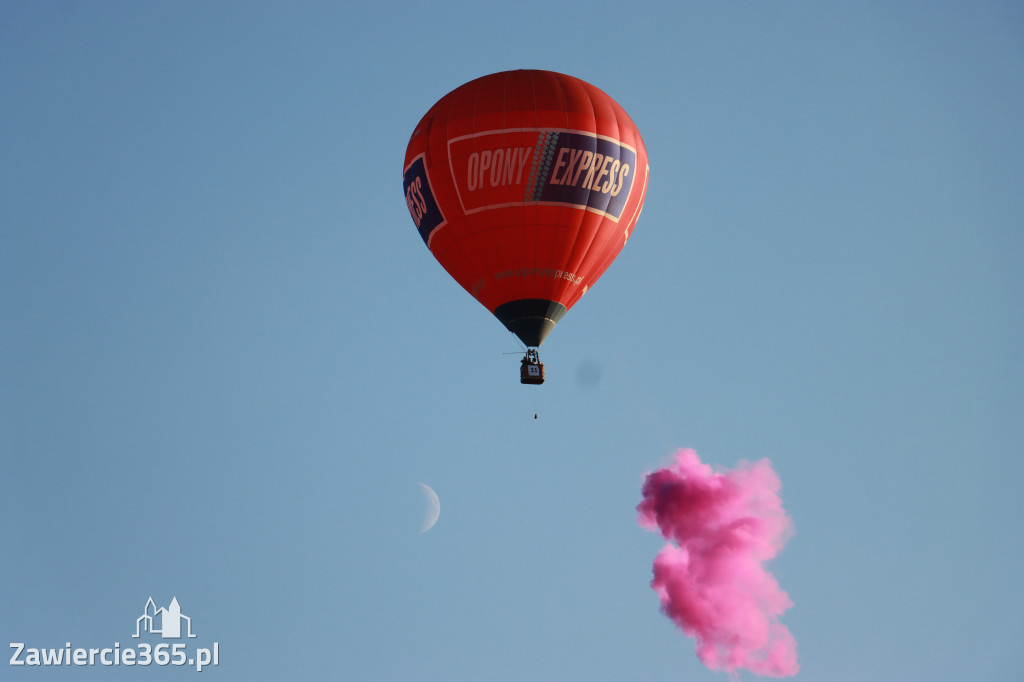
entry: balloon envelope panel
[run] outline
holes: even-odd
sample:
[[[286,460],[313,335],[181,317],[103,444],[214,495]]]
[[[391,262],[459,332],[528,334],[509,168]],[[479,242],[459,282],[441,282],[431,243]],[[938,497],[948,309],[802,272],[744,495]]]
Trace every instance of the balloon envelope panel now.
[[[648,179],[647,154],[638,130],[623,109],[603,91],[574,77],[547,71],[518,70],[494,74],[471,81],[448,94],[432,107],[416,127],[406,151],[404,182],[407,203],[420,235],[436,259],[464,288],[529,346],[539,346],[561,316],[581,298],[612,262],[629,238],[642,207]]]

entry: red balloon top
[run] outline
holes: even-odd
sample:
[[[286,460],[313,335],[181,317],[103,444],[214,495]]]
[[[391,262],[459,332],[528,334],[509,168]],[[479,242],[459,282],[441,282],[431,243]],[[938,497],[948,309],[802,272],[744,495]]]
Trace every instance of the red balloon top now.
[[[407,203],[419,233],[435,257],[461,285],[529,346],[538,346],[557,321],[600,277],[628,240],[641,210],[648,180],[647,154],[639,132],[625,111],[603,91],[577,78],[548,71],[521,70],[492,74],[464,84],[438,101],[416,126],[406,152],[404,182]]]

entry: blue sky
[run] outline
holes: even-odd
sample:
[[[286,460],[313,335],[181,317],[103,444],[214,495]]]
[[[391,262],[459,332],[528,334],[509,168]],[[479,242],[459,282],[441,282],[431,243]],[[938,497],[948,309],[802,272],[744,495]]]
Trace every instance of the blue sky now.
[[[1024,192],[1024,11],[1011,2],[370,3],[103,3],[13,1],[0,4],[0,638],[37,647],[128,647],[147,598],[164,607],[176,596],[198,635],[189,648],[219,646],[220,664],[202,672],[226,680],[713,680],[647,586],[660,539],[634,522],[643,476],[685,446],[719,467],[770,457],[797,533],[770,568],[796,605],[783,618],[799,643],[800,680],[1016,680],[1024,676],[1022,501]],[[452,281],[424,247],[407,212],[400,185],[405,144],[418,119],[446,92],[480,75],[513,68],[547,68],[589,80],[623,104],[644,136],[652,168],[646,206],[631,241],[601,280],[562,321],[541,349],[549,380],[540,388],[519,385],[516,339]],[[77,680],[192,675],[183,669],[93,666],[66,671]],[[436,527],[421,536],[421,481],[436,489],[443,509]],[[58,673],[6,665],[3,679],[42,679]]]

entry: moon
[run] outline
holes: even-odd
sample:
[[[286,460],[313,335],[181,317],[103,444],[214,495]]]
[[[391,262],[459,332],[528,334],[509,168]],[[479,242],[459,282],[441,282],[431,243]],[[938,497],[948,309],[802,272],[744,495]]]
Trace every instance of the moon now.
[[[426,505],[422,526],[420,530],[421,534],[430,530],[438,520],[440,512],[440,503],[438,497],[433,489],[424,483],[420,483]]]

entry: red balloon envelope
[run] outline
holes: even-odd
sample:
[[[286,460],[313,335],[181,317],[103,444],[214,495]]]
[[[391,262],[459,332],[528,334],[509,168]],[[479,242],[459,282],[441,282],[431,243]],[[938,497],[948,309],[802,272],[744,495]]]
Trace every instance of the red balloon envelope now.
[[[405,157],[404,186],[407,204],[422,239],[444,268],[528,347],[538,347],[561,317],[592,287],[625,245],[641,211],[648,180],[648,157],[639,132],[625,111],[603,91],[577,78],[549,71],[521,70],[487,75],[455,89],[432,107],[413,132]]]

